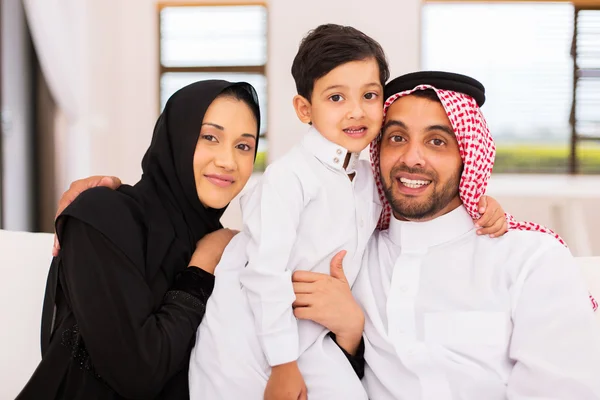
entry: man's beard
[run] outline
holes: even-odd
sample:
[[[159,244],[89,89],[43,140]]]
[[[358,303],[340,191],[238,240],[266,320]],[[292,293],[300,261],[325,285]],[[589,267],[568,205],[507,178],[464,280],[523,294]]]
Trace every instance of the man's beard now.
[[[462,168],[460,169],[445,182],[442,187],[438,189],[437,184],[437,174],[431,170],[431,172],[417,168],[411,168],[403,165],[392,168],[389,178],[389,184],[386,183],[382,175],[382,184],[386,198],[390,205],[395,216],[410,220],[421,220],[430,218],[434,216],[443,209],[458,195],[460,179],[462,172]],[[412,198],[408,197],[404,198],[395,198],[393,188],[396,183],[396,176],[402,172],[412,174],[416,174],[428,177],[431,182],[429,185],[434,185],[432,193],[425,199]]]

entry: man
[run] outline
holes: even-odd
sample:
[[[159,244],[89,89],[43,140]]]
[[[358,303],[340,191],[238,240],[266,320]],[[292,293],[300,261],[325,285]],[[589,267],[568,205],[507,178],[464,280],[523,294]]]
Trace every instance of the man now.
[[[472,218],[477,212],[477,201],[484,191],[492,168],[495,147],[480,109],[485,99],[483,85],[463,75],[424,72],[401,76],[386,85],[385,121],[379,143],[372,145],[372,159],[380,172],[380,191],[383,204],[392,215],[384,213],[380,226],[384,229],[372,238],[353,292],[365,313],[365,384],[371,399],[481,400],[506,399],[600,399],[600,330],[594,318],[583,281],[571,255],[558,236],[548,235],[543,228],[533,225],[514,230],[497,239],[476,235]]]

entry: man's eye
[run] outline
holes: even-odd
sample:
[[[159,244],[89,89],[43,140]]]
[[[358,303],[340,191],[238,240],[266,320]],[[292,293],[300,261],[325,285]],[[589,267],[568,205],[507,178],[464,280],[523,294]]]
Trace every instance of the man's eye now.
[[[439,139],[432,139],[431,142],[434,146],[442,146],[446,143],[443,140]]]
[[[390,137],[391,141],[396,142],[401,142],[405,139],[401,136],[395,135]]]

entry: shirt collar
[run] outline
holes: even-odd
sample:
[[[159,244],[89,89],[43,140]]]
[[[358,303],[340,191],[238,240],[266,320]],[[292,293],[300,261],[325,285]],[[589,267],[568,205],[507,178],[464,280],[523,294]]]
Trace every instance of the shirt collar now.
[[[346,149],[330,141],[320,134],[314,127],[310,127],[310,128],[303,138],[302,144],[305,149],[323,163],[334,169],[342,171],[347,174],[355,173],[360,153],[352,153],[347,168],[343,168],[344,161],[348,152]]]
[[[453,240],[476,228],[475,227],[473,221],[464,206],[461,205],[454,210],[446,214],[429,221],[422,222],[400,221],[392,216],[388,234],[391,241],[395,244],[401,247],[402,252],[414,250],[424,250]]]

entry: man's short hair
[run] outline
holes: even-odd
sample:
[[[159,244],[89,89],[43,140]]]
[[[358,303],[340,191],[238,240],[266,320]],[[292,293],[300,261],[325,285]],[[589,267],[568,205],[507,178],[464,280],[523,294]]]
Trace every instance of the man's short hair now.
[[[428,88],[429,89],[420,90],[416,90],[410,94],[410,95],[421,98],[425,98],[431,101],[437,102],[441,104],[441,102],[435,90]]]
[[[315,81],[324,76],[335,68],[348,62],[364,60],[370,58],[374,58],[378,64],[379,70],[380,84],[384,86],[389,77],[389,69],[385,54],[380,44],[364,33],[350,26],[344,26],[333,24],[324,24],[310,31],[302,40],[292,65],[291,71],[295,81],[298,94],[310,101]]]

